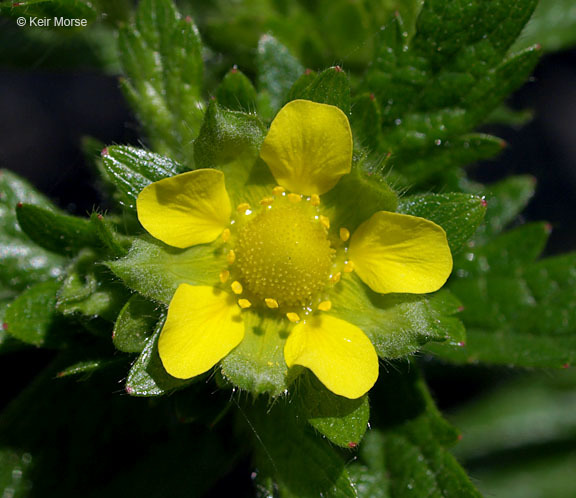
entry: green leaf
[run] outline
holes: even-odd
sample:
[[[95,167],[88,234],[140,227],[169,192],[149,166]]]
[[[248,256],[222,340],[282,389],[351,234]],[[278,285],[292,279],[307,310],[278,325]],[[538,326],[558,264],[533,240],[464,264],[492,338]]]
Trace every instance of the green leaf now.
[[[188,17],[182,20],[171,0],[143,0],[139,4],[136,14],[136,26],[127,26],[119,31],[120,59],[127,77],[123,82],[124,93],[145,128],[154,150],[162,154],[171,156],[191,167],[193,166],[193,141],[198,132],[203,114],[203,104],[201,96],[203,74],[202,47],[197,28]]]
[[[171,159],[142,149],[128,146],[109,146],[102,151],[103,166],[112,182],[118,189],[122,196],[122,203],[129,208],[135,209],[135,202],[140,191],[151,183],[184,172],[184,167]]]
[[[145,299],[138,294],[134,294],[126,303],[120,312],[116,320],[113,333],[113,338],[114,346],[120,351],[132,353],[141,352],[144,348],[160,317],[160,312],[157,305]]]
[[[379,106],[375,103],[375,96],[372,94],[362,94],[354,99],[352,105],[353,111],[350,117],[351,125],[355,133],[356,144],[372,150],[376,150],[381,138],[382,131],[380,126],[374,126],[374,123],[379,123],[381,119]]]
[[[326,389],[314,376],[308,372],[304,375],[301,375],[295,391],[298,401],[301,405],[304,416],[313,427],[333,443],[346,448],[355,448],[361,441],[368,426],[370,410],[367,395],[353,400],[337,396]]]
[[[283,400],[279,400],[274,406],[268,408],[264,402],[257,403],[248,411],[247,421],[254,433],[251,438],[254,449],[254,463],[258,471],[258,478],[262,487],[267,485],[269,493],[275,488],[280,496],[306,498],[322,496],[331,497],[357,497],[356,492],[350,480],[341,457],[327,441],[317,437],[303,421],[299,420],[293,408]]]
[[[111,282],[102,265],[98,260],[98,256],[93,251],[85,249],[80,252],[70,265],[57,295],[56,307],[59,312],[65,315],[79,314],[92,319],[99,317],[111,322],[115,319],[122,304],[126,299],[126,292],[120,287]]]
[[[5,494],[9,494],[15,498],[19,498],[29,496],[32,486],[30,480],[32,472],[32,459],[29,453],[22,450],[7,448],[0,448],[0,489]]]
[[[23,290],[29,285],[57,277],[61,274],[64,259],[35,245],[22,231],[18,223],[16,215],[16,207],[19,202],[32,204],[49,209],[54,209],[53,205],[42,195],[35,190],[29,183],[10,172],[5,170],[0,170],[0,298],[12,296],[19,291]]]
[[[36,243],[47,250],[64,255],[72,255],[78,253],[82,248],[99,246],[100,242],[93,225],[86,219],[59,213],[30,204],[19,203],[16,210],[18,222],[22,230]]]
[[[520,214],[534,194],[536,183],[535,178],[527,176],[512,176],[490,186],[484,191],[487,203],[486,222],[479,230],[477,239],[480,241],[486,241],[491,237],[499,233]]]
[[[452,253],[458,252],[471,237],[482,222],[486,211],[486,202],[476,195],[452,193],[453,194],[428,194],[406,197],[401,199],[397,212],[428,219],[438,224],[445,230]]]
[[[380,110],[383,141],[379,151],[390,155],[388,165],[405,185],[431,181],[422,172],[429,168],[435,169],[434,185],[444,184],[443,171],[476,160],[486,158],[499,152],[498,141],[487,137],[465,138],[474,128],[483,123],[508,94],[524,82],[532,70],[539,56],[537,48],[531,48],[514,55],[509,55],[508,51],[530,16],[537,0],[500,0],[478,1],[459,0],[448,3],[439,0],[429,0],[424,3],[416,25],[416,32],[411,39],[406,37],[399,15],[382,31],[374,61],[367,73],[362,89],[368,94],[373,93]],[[467,141],[474,143],[473,150],[460,146]],[[457,154],[449,154],[449,149],[455,149]],[[432,157],[425,169],[425,160]]]
[[[333,314],[359,327],[371,340],[381,358],[387,359],[400,357],[420,349],[422,345],[430,341],[446,341],[452,344],[462,343],[465,336],[464,328],[460,320],[452,316],[459,311],[460,302],[448,291],[443,290],[427,295],[417,295],[397,294],[379,295],[373,292],[353,274],[343,276],[339,285],[335,287],[331,296]]]
[[[6,330],[8,326],[5,320],[6,312],[11,302],[10,298],[5,300],[0,300],[0,354],[9,353],[15,350],[21,349],[23,347],[23,343],[17,340],[8,334]]]
[[[264,92],[270,101],[271,110],[272,116],[279,109],[286,100],[288,93],[292,86],[305,70],[297,59],[291,55],[287,48],[283,45],[271,35],[263,35],[258,44],[257,58],[258,76],[258,86],[260,91]]]
[[[145,397],[160,396],[175,390],[180,389],[193,382],[197,381],[202,377],[197,377],[185,380],[175,378],[169,375],[164,368],[158,353],[157,342],[164,324],[165,315],[157,323],[154,333],[148,340],[144,349],[136,361],[131,367],[126,384],[126,392],[132,396]]]
[[[545,245],[549,232],[548,224],[535,223],[522,226],[499,236],[486,244],[471,248],[465,253],[450,287],[463,304],[463,311],[460,315],[467,328],[466,347],[438,346],[429,345],[427,348],[446,359],[460,363],[480,361],[488,363],[534,367],[561,367],[576,361],[576,341],[573,336],[576,287],[576,253],[571,253],[535,261]]]
[[[234,66],[226,75],[217,89],[216,94],[217,101],[220,105],[233,111],[255,112],[256,108],[256,91],[250,80]]]
[[[288,369],[284,360],[283,352],[285,341],[289,333],[287,320],[272,312],[268,315],[261,310],[254,312],[245,310],[242,315],[245,328],[245,336],[241,343],[221,361],[221,371],[224,377],[233,384],[254,394],[268,393],[272,396],[279,396],[287,391],[288,385],[287,379]]]
[[[12,336],[30,345],[50,347],[58,344],[52,335],[56,312],[56,294],[60,286],[58,281],[52,280],[35,284],[25,291],[10,304],[5,315],[5,330]]]
[[[350,85],[348,77],[344,71],[338,66],[334,66],[322,72],[308,84],[308,86],[297,93],[292,89],[290,94],[293,99],[303,99],[335,106],[340,108],[345,114],[350,115],[351,100],[350,93]]]
[[[226,255],[221,245],[216,242],[211,245],[199,245],[184,250],[171,247],[151,238],[141,238],[135,240],[127,256],[123,258],[105,263],[113,273],[124,282],[126,286],[157,302],[168,304],[178,286],[182,283],[187,283],[191,285],[213,285],[219,282],[219,273],[227,266]]]
[[[515,44],[514,49],[519,50],[535,44],[541,44],[545,52],[552,52],[572,47],[576,42],[576,13],[573,0],[540,0],[533,15]]]
[[[113,224],[101,214],[94,212],[90,218],[91,223],[94,225],[96,233],[101,242],[108,250],[112,256],[125,256],[127,253],[130,246],[131,239],[122,235],[118,234]]]
[[[374,411],[372,424],[373,428],[366,436],[364,443],[360,448],[360,461],[351,466],[351,474],[361,478],[360,483],[366,482],[366,475],[372,475],[366,484],[388,490],[380,496],[403,496],[466,497],[481,497],[449,450],[458,440],[458,432],[444,420],[435,406],[424,382],[420,377],[414,364],[396,363],[380,378],[376,388],[371,391],[373,403],[381,409]],[[372,496],[361,491],[358,496]]]

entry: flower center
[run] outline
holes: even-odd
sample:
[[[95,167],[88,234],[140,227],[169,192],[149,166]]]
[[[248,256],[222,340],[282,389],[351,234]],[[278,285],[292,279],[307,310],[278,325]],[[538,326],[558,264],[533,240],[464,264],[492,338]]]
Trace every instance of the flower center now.
[[[281,306],[307,305],[313,296],[323,289],[329,279],[334,252],[327,237],[327,229],[314,207],[306,202],[293,203],[283,199],[260,211],[239,230],[235,248],[237,266],[244,286],[249,292],[264,300],[274,300]]]

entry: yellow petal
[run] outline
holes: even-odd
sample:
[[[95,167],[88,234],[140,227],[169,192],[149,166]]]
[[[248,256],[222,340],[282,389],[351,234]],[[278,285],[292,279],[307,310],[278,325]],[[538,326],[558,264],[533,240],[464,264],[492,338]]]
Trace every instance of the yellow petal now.
[[[214,241],[223,231],[229,221],[231,212],[231,204],[225,188],[223,172],[212,169],[199,169],[153,183],[144,188],[137,198],[137,208],[139,221],[150,234],[169,245],[181,248]]]
[[[378,358],[373,346],[361,329],[345,321],[329,315],[320,315],[295,326],[288,337],[284,350],[285,360],[288,366],[299,365],[309,368],[326,387],[336,394],[352,399],[358,398],[367,392],[374,384],[378,376]]]
[[[433,222],[417,217],[384,211],[379,211],[359,226],[351,238],[349,249],[349,256],[359,277],[374,291],[380,293],[426,293],[438,290],[446,281],[452,271],[452,258],[444,230]]]
[[[183,379],[194,377],[207,371],[238,345],[244,337],[244,326],[239,309],[231,295],[208,286],[193,286],[186,284],[181,284],[176,291],[170,304],[166,321],[159,337],[158,348],[161,360],[167,372],[172,376]]]
[[[288,103],[278,112],[262,145],[260,155],[269,167],[277,182],[291,191],[305,195],[322,194],[333,188],[341,177],[350,172],[352,157],[352,135],[347,117],[340,109],[334,106],[303,100],[296,100]]]

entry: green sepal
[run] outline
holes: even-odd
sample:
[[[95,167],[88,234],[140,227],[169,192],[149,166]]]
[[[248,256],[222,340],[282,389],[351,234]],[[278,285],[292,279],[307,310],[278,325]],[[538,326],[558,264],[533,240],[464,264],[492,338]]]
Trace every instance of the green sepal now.
[[[0,355],[13,352],[26,347],[26,344],[11,336],[7,331],[8,325],[5,320],[7,310],[12,300],[10,299],[0,300]]]
[[[109,275],[99,261],[98,255],[93,250],[83,249],[66,270],[64,279],[57,295],[56,310],[65,315],[74,315],[78,314],[91,319],[99,317],[111,322],[115,319],[122,304],[126,299],[126,291],[110,281]]]
[[[344,448],[355,448],[361,441],[368,426],[370,412],[368,396],[366,395],[354,400],[335,395],[324,387],[309,371],[298,378],[295,388],[295,396],[304,416],[313,427],[333,443]]]
[[[312,429],[299,417],[294,407],[282,398],[271,406],[266,405],[265,400],[261,400],[249,407],[245,407],[247,422],[241,418],[239,423],[246,427],[246,435],[250,435],[250,440],[254,449],[254,464],[258,471],[257,478],[259,487],[264,487],[269,494],[275,489],[280,496],[306,498],[315,498],[319,496],[334,497],[357,497],[356,492],[346,470],[343,457],[325,440],[317,436]]]
[[[185,249],[179,249],[168,246],[150,237],[135,239],[129,253],[125,257],[105,263],[117,277],[121,279],[127,287],[140,293],[153,301],[169,304],[172,297],[178,286],[182,283],[193,285],[214,285],[219,283],[219,273],[227,267],[226,254],[222,245],[217,242],[211,245],[200,245]]]
[[[414,352],[430,341],[445,341],[451,344],[459,344],[465,340],[465,331],[461,321],[453,316],[460,310],[460,303],[452,293],[445,289],[427,295],[393,294],[380,295],[373,292],[354,274],[345,274],[331,293],[332,309],[331,313],[359,327],[371,340],[379,356],[384,359],[397,358]]]
[[[398,208],[398,212],[431,220],[439,225],[445,230],[450,248],[453,254],[459,251],[462,247],[472,236],[483,221],[486,210],[486,203],[482,198],[471,194],[450,193],[448,194],[426,194],[406,197],[401,199]]]
[[[352,232],[358,225],[367,220],[377,211],[396,211],[398,203],[397,194],[392,190],[381,176],[366,172],[360,164],[356,163],[352,168],[350,174],[343,176],[335,187],[321,197],[322,204],[326,206],[327,211],[335,226],[348,228]],[[363,202],[357,202],[360,197]]]
[[[62,268],[65,260],[61,256],[45,250],[32,242],[22,231],[18,223],[16,213],[16,207],[19,202],[37,205],[46,209],[55,209],[52,203],[35,189],[26,181],[6,170],[0,170],[0,298],[13,296],[18,292],[23,290],[29,285],[59,276],[62,272]]]
[[[272,36],[267,34],[261,37],[259,41],[256,60],[258,71],[258,84],[259,90],[265,94],[269,99],[270,105],[268,112],[263,112],[264,118],[271,118],[286,100],[287,95],[294,83],[304,71],[303,67],[300,63],[288,50],[288,49]],[[260,109],[261,112],[267,109]]]
[[[197,28],[189,17],[182,19],[171,0],[142,0],[136,12],[136,26],[125,26],[119,30],[118,40],[120,60],[127,78],[120,81],[126,97],[140,119],[155,150],[162,154],[174,157],[192,167],[193,156],[192,151],[193,141],[197,134],[203,115],[203,101],[201,97],[203,73],[202,46]]]
[[[135,202],[141,190],[149,184],[184,172],[185,168],[174,160],[146,150],[129,146],[111,146],[102,150],[103,166],[111,181],[121,193],[121,202],[128,208],[135,209]]]
[[[131,244],[132,239],[118,233],[112,223],[100,213],[95,212],[91,214],[90,219],[95,228],[96,234],[103,246],[107,248],[109,252],[112,256],[118,257],[126,255]]]
[[[57,254],[68,255],[74,255],[83,248],[99,246],[100,242],[93,225],[86,219],[58,213],[54,211],[30,204],[19,203],[16,210],[18,222],[23,231],[36,243],[42,247]]]
[[[164,368],[158,353],[157,343],[165,321],[165,313],[158,322],[153,333],[148,340],[144,349],[136,361],[132,366],[128,375],[125,388],[127,393],[133,396],[144,397],[148,397],[159,396],[167,394],[199,380],[203,376],[198,376],[191,379],[177,379],[168,374]]]
[[[394,363],[387,373],[383,373],[371,394],[372,403],[380,409],[374,411],[371,423],[372,430],[368,432],[360,449],[360,459],[349,467],[349,471],[359,490],[358,497],[369,498],[376,496],[424,496],[480,498],[479,494],[462,468],[451,453],[450,448],[455,445],[459,437],[458,431],[447,422],[438,411],[415,364],[403,361]],[[371,494],[371,489],[375,490],[376,494]]]
[[[86,377],[95,372],[103,370],[120,364],[125,362],[125,358],[100,358],[102,359],[85,360],[75,363],[59,371],[56,375],[57,378],[62,378],[72,376],[82,375]]]
[[[121,310],[116,320],[112,336],[114,345],[118,350],[129,353],[138,353],[142,352],[146,345],[148,340],[160,318],[161,312],[156,304],[144,298],[138,294],[134,294],[126,303]]]
[[[256,108],[256,90],[248,78],[234,66],[225,76],[216,91],[216,98],[220,106],[227,108],[233,111],[255,112]]]
[[[356,134],[356,145],[365,147],[371,150],[376,150],[381,139],[382,128],[374,123],[380,123],[381,119],[380,109],[373,94],[362,94],[354,99],[352,104],[354,111],[350,117],[351,125]]]
[[[316,80],[317,74],[316,72],[309,69],[307,69],[293,84],[288,94],[287,101],[295,100],[301,98],[302,94],[311,83]]]
[[[283,317],[272,311],[268,313],[263,310],[254,311],[246,310],[242,313],[245,330],[245,336],[241,343],[221,361],[221,371],[225,379],[235,385],[256,395],[266,393],[272,396],[279,396],[287,391],[288,385],[287,375],[288,371],[283,355],[284,345],[289,332],[289,322]]]
[[[57,293],[61,285],[56,279],[35,284],[20,294],[9,306],[6,310],[3,327],[5,331],[13,337],[25,343],[36,346],[49,347],[59,347],[62,343],[61,337],[55,329]]]
[[[350,115],[351,100],[350,93],[350,84],[347,74],[338,66],[334,66],[323,71],[319,74],[309,83],[307,87],[301,90],[298,94],[292,89],[290,93],[293,98],[303,99],[339,107],[346,115]]]

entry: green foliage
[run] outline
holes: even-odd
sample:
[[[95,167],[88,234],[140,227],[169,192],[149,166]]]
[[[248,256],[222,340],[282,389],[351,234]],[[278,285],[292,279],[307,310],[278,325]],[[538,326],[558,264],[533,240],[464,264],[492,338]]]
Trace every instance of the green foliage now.
[[[446,232],[450,248],[453,254],[459,251],[462,247],[472,236],[483,221],[486,208],[486,203],[480,197],[472,195],[452,193],[454,194],[424,194],[406,197],[401,200],[398,211],[404,214],[426,218],[440,225]]]
[[[216,96],[218,103],[222,106],[234,111],[254,112],[256,108],[256,91],[252,83],[244,74],[234,66],[226,75],[217,89]]]
[[[22,231],[16,217],[16,207],[18,203],[23,202],[47,209],[53,209],[53,205],[42,195],[37,192],[30,184],[8,171],[0,170],[0,297],[5,298],[13,296],[18,292],[24,290],[28,285],[41,282],[61,275],[64,262],[63,258],[39,247]]]
[[[136,111],[146,131],[151,144],[156,151],[164,155],[169,155],[191,168],[193,164],[193,140],[197,135],[203,115],[203,103],[201,96],[203,77],[202,44],[196,27],[189,18],[182,19],[171,0],[143,0],[138,6],[135,26],[129,25],[120,30],[118,41],[121,63],[127,78],[122,81],[125,96]]]
[[[147,342],[160,318],[160,312],[157,305],[143,298],[139,294],[134,294],[126,303],[118,315],[114,326],[113,337],[114,346],[121,351],[131,353],[140,353],[145,347]]]
[[[349,116],[351,108],[350,85],[347,75],[338,65],[325,70],[312,79],[305,87],[301,87],[304,80],[297,80],[290,92],[291,99],[303,99],[331,105],[338,107]]]
[[[352,400],[335,395],[329,391],[315,378],[310,373],[301,376],[296,388],[297,402],[301,403],[301,409],[308,422],[319,432],[335,444],[347,448],[355,448],[362,439],[368,426],[370,411],[369,407],[368,396]]]
[[[151,183],[176,174],[183,172],[184,168],[178,163],[171,159],[145,150],[126,146],[113,146],[105,148],[102,152],[102,160],[103,166],[110,180],[119,191],[121,203],[129,208],[135,209],[135,200],[142,189]]]
[[[56,309],[57,292],[60,286],[59,282],[52,280],[44,282],[35,284],[18,296],[6,310],[4,320],[4,330],[13,337],[25,343],[37,346],[55,347],[59,341],[53,337],[56,315]]]
[[[18,222],[24,233],[38,245],[52,252],[64,255],[74,255],[83,248],[97,245],[99,240],[93,225],[86,219],[63,214],[31,204],[25,204],[19,203],[16,210]]]

